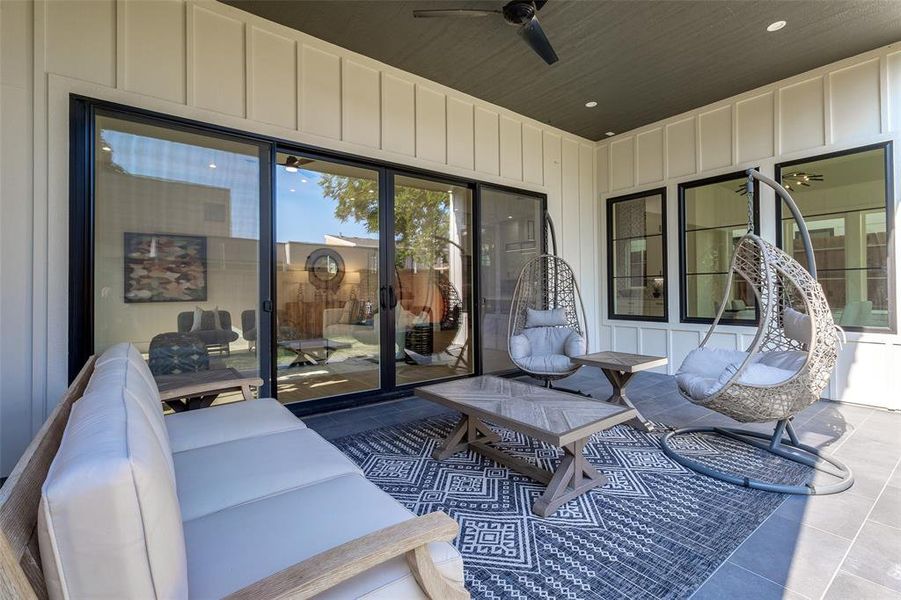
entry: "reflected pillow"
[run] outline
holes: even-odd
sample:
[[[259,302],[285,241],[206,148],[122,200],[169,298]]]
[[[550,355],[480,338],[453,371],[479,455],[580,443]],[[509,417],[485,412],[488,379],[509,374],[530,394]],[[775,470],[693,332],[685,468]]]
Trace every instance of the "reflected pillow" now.
[[[194,310],[193,321],[192,325],[189,331],[192,332],[201,331],[203,311],[201,307],[196,306]]]
[[[357,307],[358,303],[356,299],[350,299],[345,303],[338,321],[339,324],[352,324],[358,321],[358,311]]]
[[[548,327],[563,326],[567,325],[565,308],[558,308],[547,310],[534,310],[527,307],[527,312],[525,328],[538,327]]]

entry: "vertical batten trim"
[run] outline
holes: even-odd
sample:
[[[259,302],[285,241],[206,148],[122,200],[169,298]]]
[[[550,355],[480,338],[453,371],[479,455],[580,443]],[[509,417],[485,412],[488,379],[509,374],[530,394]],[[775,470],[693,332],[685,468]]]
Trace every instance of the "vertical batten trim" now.
[[[694,115],[695,141],[695,165],[694,174],[699,174],[704,171],[701,159],[702,155],[701,144],[702,146],[701,127],[701,112],[697,111]]]
[[[888,62],[888,55],[884,54],[879,57],[879,92],[878,96],[879,104],[880,126],[880,134],[887,134],[890,130],[890,120],[889,111],[891,107],[889,93]]]
[[[49,310],[48,282],[49,278],[48,243],[49,172],[36,168],[32,171],[32,190],[34,205],[32,218],[33,248],[31,257],[32,283],[32,392],[37,400],[30,406],[32,434],[37,431],[49,411],[47,393],[49,386],[50,359],[48,350]],[[48,99],[48,77],[46,65],[47,9],[46,0],[37,0],[33,5],[33,12],[32,117],[32,149],[33,165],[47,165],[49,152]]]
[[[739,148],[738,115],[738,101],[729,102],[731,125],[731,159],[730,166],[734,167],[739,164]],[[753,96],[746,99],[747,100],[752,100]]]
[[[185,4],[186,11],[185,20],[186,36],[185,57],[186,63],[185,67],[186,85],[185,89],[186,101],[186,105],[191,106],[196,106],[195,89],[194,69],[195,57],[195,40],[196,36],[195,27],[195,3],[190,1]]]
[[[774,161],[781,153],[781,88],[773,89],[771,108],[773,112],[773,121],[772,125],[773,133],[773,141],[772,148]]]
[[[303,90],[303,50],[304,46],[302,41],[295,40],[295,99],[295,131],[302,131]]]
[[[254,26],[243,22],[244,63],[244,118],[251,119],[254,114],[253,109],[254,77],[253,76],[253,46]]]
[[[126,89],[128,85],[126,57],[127,18],[126,13],[128,4],[126,0],[116,0],[114,9],[116,13],[115,51],[116,55],[114,60],[115,66],[114,82],[117,89]]]
[[[834,119],[832,101],[832,76],[837,71],[830,71],[821,77],[821,81],[823,98],[823,145],[828,146],[833,145],[834,136],[833,129],[834,123]]]
[[[419,155],[418,150],[419,150],[418,135],[419,130],[418,123],[418,115],[419,107],[417,90],[420,87],[418,82],[414,81],[410,82],[412,91],[413,115],[412,113],[412,134],[413,140],[412,157],[419,159]]]
[[[337,140],[344,140],[345,129],[344,124],[344,64],[347,57],[344,55],[340,55],[338,62],[338,130]]]

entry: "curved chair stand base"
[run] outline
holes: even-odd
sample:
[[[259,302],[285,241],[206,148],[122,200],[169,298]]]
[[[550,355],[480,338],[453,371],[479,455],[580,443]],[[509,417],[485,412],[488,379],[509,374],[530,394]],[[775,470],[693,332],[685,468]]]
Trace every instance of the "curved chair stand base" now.
[[[553,385],[553,381],[560,378],[551,379],[533,376],[534,378],[538,378],[542,381],[543,385],[546,389],[551,389],[562,392],[570,393],[586,397],[591,397],[591,395],[580,390],[562,387]]]
[[[713,427],[697,427],[685,428],[669,432],[661,441],[664,453],[670,458],[681,465],[694,471],[722,481],[749,488],[772,492],[802,495],[826,495],[841,492],[849,488],[853,483],[853,475],[850,469],[834,457],[825,455],[815,448],[800,443],[788,419],[779,421],[772,436],[752,431],[737,429]],[[711,433],[748,444],[780,457],[822,471],[839,479],[835,482],[822,485],[807,484],[795,485],[763,481],[718,470],[679,454],[670,445],[670,441],[674,436],[692,433]],[[783,439],[783,433],[788,433],[789,439]]]

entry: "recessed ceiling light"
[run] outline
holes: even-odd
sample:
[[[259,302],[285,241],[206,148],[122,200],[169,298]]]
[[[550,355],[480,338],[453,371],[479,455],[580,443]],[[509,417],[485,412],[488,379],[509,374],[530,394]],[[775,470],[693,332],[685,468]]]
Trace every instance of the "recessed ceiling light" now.
[[[772,23],[767,27],[767,32],[774,32],[780,30],[786,26],[787,22],[783,20],[779,20]]]
[[[513,216],[512,215],[508,215],[507,219],[508,218],[509,219],[513,219]]]
[[[296,167],[290,166],[286,166],[285,169],[286,172],[294,173],[298,171],[298,168]]]
[[[301,183],[307,183],[307,180],[305,179],[301,179]]]
[[[289,190],[290,192],[294,192],[296,191],[295,188],[290,188]]]
[[[210,163],[209,166],[210,169],[216,169],[217,167],[218,166],[214,163]]]
[[[585,103],[585,107],[592,108],[596,107],[598,104],[598,102],[596,101],[590,101]]]
[[[611,131],[607,131],[606,133],[605,131],[605,135],[609,137],[615,135],[615,132]]]
[[[107,152],[111,152],[112,150],[110,146],[106,145],[102,146],[101,150]]]

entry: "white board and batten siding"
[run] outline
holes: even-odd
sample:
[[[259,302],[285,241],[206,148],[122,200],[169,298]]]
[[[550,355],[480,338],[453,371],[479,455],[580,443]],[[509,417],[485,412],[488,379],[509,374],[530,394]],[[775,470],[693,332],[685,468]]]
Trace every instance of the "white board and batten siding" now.
[[[699,344],[708,326],[679,323],[678,187],[680,183],[755,167],[773,177],[776,163],[892,140],[896,157],[901,145],[901,44],[894,44],[603,140],[597,144],[598,233],[597,306],[598,335],[601,347],[670,356],[668,371],[673,374],[689,351]],[[607,314],[606,241],[605,205],[608,198],[664,186],[667,194],[668,324],[609,319]],[[901,337],[896,333],[849,333],[827,393],[828,398],[901,410],[901,395],[893,391],[901,388]],[[711,343],[722,347],[744,349],[754,336],[752,327],[722,327]],[[761,222],[763,235],[772,241],[775,237],[775,198],[770,188],[761,186]],[[894,272],[893,305],[899,307],[899,244],[895,243],[890,267]],[[897,159],[894,165],[894,239],[901,226],[898,207],[900,174]]]
[[[73,93],[354,155],[547,194],[566,257],[579,267],[583,282],[594,279],[595,254],[584,249],[594,244],[594,220],[595,143],[462,93],[212,0],[87,0],[72,2],[37,0],[33,2],[0,2],[0,127],[3,133],[0,151],[0,187],[3,219],[0,324],[5,342],[0,350],[0,407],[4,433],[0,447],[0,474],[6,474],[66,387],[67,320],[68,102]],[[594,295],[593,285],[586,285],[587,301]]]

